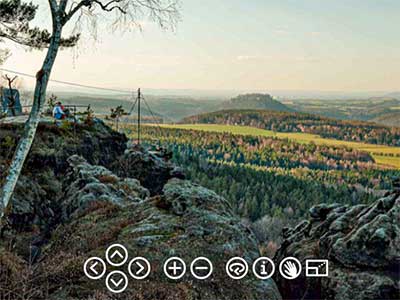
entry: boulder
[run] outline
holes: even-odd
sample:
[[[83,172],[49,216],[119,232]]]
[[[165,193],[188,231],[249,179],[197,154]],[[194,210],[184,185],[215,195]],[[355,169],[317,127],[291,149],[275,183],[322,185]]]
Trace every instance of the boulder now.
[[[102,166],[91,166],[84,158],[74,155],[67,160],[70,166],[70,170],[65,177],[69,179],[64,182],[64,195],[62,201],[64,216],[65,219],[69,219],[72,213],[79,213],[89,207],[92,202],[108,202],[120,206],[126,206],[136,202],[139,202],[147,198],[150,194],[148,190],[141,186],[138,180],[129,178],[121,179],[106,168]]]
[[[303,264],[303,271],[305,267],[305,260],[310,258],[329,259],[329,277],[319,278],[308,278],[303,275],[294,280],[287,280],[276,274],[275,279],[284,299],[321,299],[354,300],[399,299],[400,273],[399,257],[400,249],[400,194],[396,191],[370,205],[343,206],[335,204],[331,205],[321,204],[310,209],[311,219],[303,222],[293,229],[285,231],[284,240],[274,259],[277,265],[285,257],[292,256],[298,258]]]
[[[185,177],[182,170],[170,162],[171,154],[163,149],[156,151],[145,151],[141,146],[132,146],[126,150],[124,154],[110,167],[119,176],[124,177],[135,178],[139,180],[142,185],[150,191],[151,195],[156,195],[160,193],[163,187],[170,178],[177,178],[184,179]]]
[[[80,214],[72,213],[70,222],[57,228],[45,251],[40,266],[46,276],[44,280],[48,282],[51,293],[48,299],[179,299],[257,300],[267,300],[282,299],[273,280],[259,280],[249,274],[245,279],[237,281],[229,278],[225,272],[225,264],[231,257],[238,256],[244,257],[250,265],[259,255],[257,244],[252,232],[241,223],[239,218],[235,216],[226,200],[209,190],[185,180],[171,179],[164,187],[162,193],[156,197],[144,199],[127,206],[119,205],[118,201],[95,201],[83,211],[79,206]],[[107,247],[115,243],[123,244],[127,249],[130,257],[144,256],[150,261],[152,270],[148,279],[141,281],[131,279],[127,289],[121,296],[109,294],[103,280],[94,281],[86,278],[82,271],[83,263],[90,257],[96,256],[104,258]],[[198,256],[208,257],[214,265],[214,272],[210,279],[203,281],[197,280],[190,274],[189,265]],[[177,281],[169,279],[163,274],[163,263],[171,256],[181,257],[187,264],[188,270],[185,276]],[[119,197],[114,190],[114,197]],[[124,265],[121,270],[127,270]]]

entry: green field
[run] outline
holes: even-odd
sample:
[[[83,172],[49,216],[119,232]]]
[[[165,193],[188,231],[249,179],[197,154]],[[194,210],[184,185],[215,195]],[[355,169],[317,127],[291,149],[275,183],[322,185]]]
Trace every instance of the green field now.
[[[290,133],[274,132],[269,130],[265,130],[253,127],[245,126],[222,125],[212,124],[162,124],[161,127],[204,131],[215,132],[227,132],[238,135],[249,135],[258,136],[275,137],[283,139],[287,138],[288,139],[294,140],[300,143],[308,143],[313,142],[320,145],[339,146],[343,146],[359,150],[368,152],[373,156],[377,163],[383,166],[398,168],[400,169],[400,147],[394,147],[355,142],[343,141],[333,139],[323,138],[318,135],[303,133]]]

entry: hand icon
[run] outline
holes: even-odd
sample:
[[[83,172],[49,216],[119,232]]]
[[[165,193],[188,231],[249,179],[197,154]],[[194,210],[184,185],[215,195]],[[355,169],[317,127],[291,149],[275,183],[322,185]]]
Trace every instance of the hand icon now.
[[[302,267],[300,261],[297,259],[293,257],[288,257],[281,261],[279,269],[282,276],[287,279],[294,279],[298,277],[300,275]]]
[[[297,275],[297,268],[295,264],[293,262],[289,261],[284,264],[285,272],[288,276],[288,277],[295,278]]]

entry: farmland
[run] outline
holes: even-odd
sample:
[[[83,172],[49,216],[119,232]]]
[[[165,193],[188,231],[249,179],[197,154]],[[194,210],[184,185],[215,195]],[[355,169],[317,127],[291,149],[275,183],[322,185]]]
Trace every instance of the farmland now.
[[[396,168],[400,169],[400,147],[371,144],[359,142],[342,141],[334,139],[324,138],[314,134],[302,133],[277,132],[246,126],[223,125],[215,124],[163,124],[162,127],[169,128],[204,131],[209,132],[220,132],[218,133],[228,132],[237,135],[244,135],[268,137],[275,137],[281,139],[289,139],[303,144],[314,143],[318,145],[337,146],[341,146],[367,152],[370,153],[377,163],[382,166]]]

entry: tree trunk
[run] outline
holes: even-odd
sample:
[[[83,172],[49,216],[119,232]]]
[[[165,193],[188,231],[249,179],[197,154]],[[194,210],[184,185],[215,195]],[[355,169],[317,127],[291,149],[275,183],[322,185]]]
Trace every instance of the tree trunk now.
[[[23,135],[19,142],[9,169],[8,175],[1,194],[2,200],[0,203],[0,219],[3,217],[9,205],[16,185],[26,159],[34,140],[42,109],[42,105],[45,101],[46,95],[46,91],[51,71],[58,53],[61,36],[62,27],[60,22],[56,20],[53,26],[53,33],[47,54],[41,69],[37,74],[36,79],[36,83],[32,108],[24,129]]]

